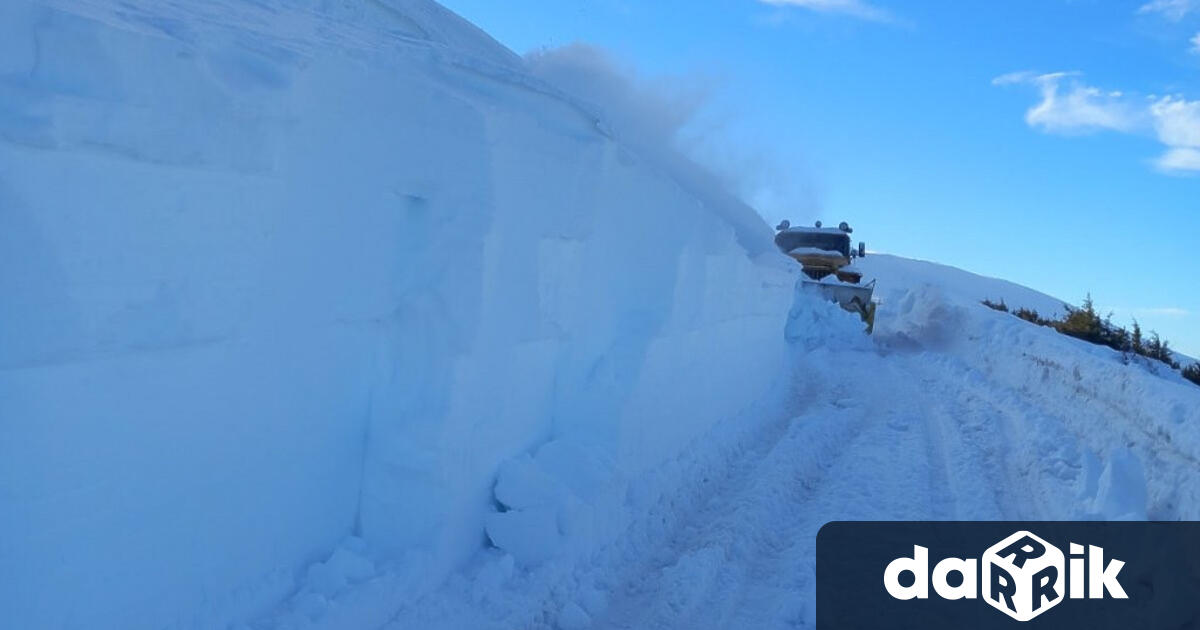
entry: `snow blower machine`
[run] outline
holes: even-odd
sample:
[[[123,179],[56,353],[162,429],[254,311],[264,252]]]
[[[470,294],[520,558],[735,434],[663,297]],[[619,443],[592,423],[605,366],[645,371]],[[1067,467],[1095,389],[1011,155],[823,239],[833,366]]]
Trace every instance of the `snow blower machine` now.
[[[872,299],[875,286],[875,280],[862,285],[862,273],[852,265],[853,259],[866,256],[865,243],[859,242],[857,248],[852,248],[850,235],[854,230],[844,221],[836,228],[824,228],[819,220],[814,227],[794,227],[785,219],[776,228],[775,242],[781,251],[799,262],[807,279],[803,280],[805,286],[817,291],[831,301],[837,302],[843,309],[858,314],[866,324],[868,333],[873,332],[876,304]]]

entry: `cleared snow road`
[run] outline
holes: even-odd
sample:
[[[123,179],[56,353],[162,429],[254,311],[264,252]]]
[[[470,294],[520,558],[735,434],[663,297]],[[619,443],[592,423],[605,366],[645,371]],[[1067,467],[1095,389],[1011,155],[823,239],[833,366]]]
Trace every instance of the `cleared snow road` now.
[[[832,355],[815,357],[840,368],[874,376],[851,391],[847,379],[806,387],[796,402],[804,409],[773,431],[765,431],[725,482],[715,485],[703,504],[666,537],[659,552],[625,569],[625,580],[615,589],[609,610],[592,625],[598,628],[668,628],[791,627],[813,623],[815,537],[820,525],[831,520],[994,519],[1012,515],[1021,476],[1005,457],[1002,414],[976,397],[946,396],[965,387],[960,375],[926,367],[928,362],[907,356],[893,356],[887,361],[873,353],[854,353],[834,359]],[[1035,510],[1024,510],[1022,516],[1039,517]]]
[[[1029,483],[1046,484],[1045,477],[1032,473],[1024,449],[1011,446],[1017,430],[1001,394],[989,393],[980,374],[953,359],[923,352],[837,351],[822,347],[802,353],[795,370],[805,383],[796,387],[785,413],[745,435],[714,474],[691,479],[667,518],[653,510],[642,517],[666,523],[637,523],[609,548],[566,572],[549,571],[511,591],[496,593],[490,606],[456,601],[465,591],[446,587],[400,612],[389,628],[422,626],[568,628],[784,628],[813,624],[815,536],[822,523],[833,520],[1054,518],[1065,514],[1077,499],[1048,510]],[[1053,495],[1072,497],[1079,467],[1065,464]]]

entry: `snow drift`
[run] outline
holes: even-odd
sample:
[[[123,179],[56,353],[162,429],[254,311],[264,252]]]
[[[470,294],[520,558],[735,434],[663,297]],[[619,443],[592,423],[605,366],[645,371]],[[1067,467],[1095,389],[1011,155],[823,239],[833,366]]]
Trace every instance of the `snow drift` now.
[[[750,209],[725,197],[698,194],[688,180],[614,139],[601,113],[525,73],[518,58],[467,23],[429,2],[88,2],[7,2],[0,10],[0,313],[0,581],[0,608],[13,626],[68,628],[218,627],[257,616],[292,591],[301,576],[318,594],[370,573],[376,558],[421,566],[421,581],[429,584],[488,543],[484,529],[500,464],[555,438],[588,445],[586,456],[626,471],[639,471],[675,454],[688,440],[762,396],[783,372],[780,336],[791,283],[768,256],[770,232]]]

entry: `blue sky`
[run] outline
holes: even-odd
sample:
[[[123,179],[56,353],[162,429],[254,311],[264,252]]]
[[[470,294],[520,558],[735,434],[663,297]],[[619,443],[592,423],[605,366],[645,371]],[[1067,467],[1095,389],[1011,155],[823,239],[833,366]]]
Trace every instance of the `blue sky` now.
[[[699,127],[718,130],[720,146],[738,155],[739,169],[762,169],[761,177],[746,176],[764,190],[742,192],[769,219],[850,221],[872,249],[936,261],[1015,281],[1077,303],[1088,292],[1122,324],[1134,317],[1192,356],[1200,356],[1200,298],[1196,249],[1200,249],[1200,0],[1006,0],[1002,2],[940,2],[867,0],[715,0],[710,2],[540,1],[445,0],[445,4],[519,53],[582,42],[602,48],[646,81],[692,82],[708,93]]]

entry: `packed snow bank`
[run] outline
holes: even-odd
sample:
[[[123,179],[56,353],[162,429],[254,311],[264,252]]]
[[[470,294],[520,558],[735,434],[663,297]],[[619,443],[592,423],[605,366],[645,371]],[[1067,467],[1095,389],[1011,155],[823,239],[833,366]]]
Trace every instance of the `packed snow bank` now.
[[[253,617],[291,592],[308,565],[295,610],[304,619],[327,614],[327,600],[391,561],[394,590],[427,585],[489,543],[521,550],[520,530],[492,515],[496,473],[509,459],[560,472],[566,461],[553,445],[586,444],[597,474],[638,474],[671,457],[696,436],[763,396],[781,375],[791,277],[770,252],[770,231],[744,205],[698,192],[691,182],[606,135],[602,116],[520,70],[520,61],[469,25],[425,1],[213,3],[91,0],[77,3],[7,2],[0,10],[0,311],[0,584],[5,622],[20,627],[215,627]],[[602,495],[566,483],[583,511],[602,509]],[[534,513],[542,499],[515,493],[510,508]],[[548,535],[571,536],[571,513]]]

